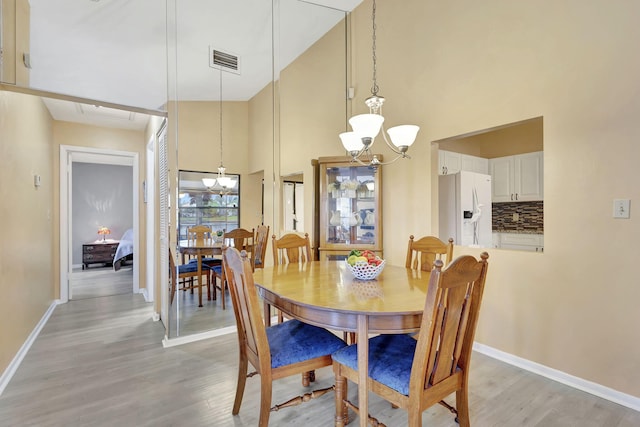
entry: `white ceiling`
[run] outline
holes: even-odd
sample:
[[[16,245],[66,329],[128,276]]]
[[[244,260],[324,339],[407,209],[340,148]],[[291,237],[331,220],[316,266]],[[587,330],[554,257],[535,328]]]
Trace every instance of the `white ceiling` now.
[[[239,55],[241,63],[241,75],[223,73],[223,100],[248,100],[272,80],[272,24],[271,1],[264,0],[35,0],[30,0],[31,10],[30,54],[32,67],[30,77],[31,87],[57,93],[127,106],[163,111],[166,99],[195,100],[219,100],[220,71],[209,66],[209,46]],[[281,70],[342,19],[345,11],[353,10],[363,0],[280,0],[279,36],[276,40],[276,65]],[[134,113],[134,120],[115,113],[108,108],[77,104],[66,101],[46,101],[47,105],[55,119],[130,128],[144,127],[142,114]],[[175,83],[168,86],[168,79]]]

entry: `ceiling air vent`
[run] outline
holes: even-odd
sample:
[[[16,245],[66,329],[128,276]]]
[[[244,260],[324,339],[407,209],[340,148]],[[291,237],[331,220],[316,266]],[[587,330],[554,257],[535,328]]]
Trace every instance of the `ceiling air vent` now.
[[[227,51],[227,52],[217,49],[209,45],[209,57],[210,67],[230,72],[237,74],[240,74],[240,58],[236,55]]]

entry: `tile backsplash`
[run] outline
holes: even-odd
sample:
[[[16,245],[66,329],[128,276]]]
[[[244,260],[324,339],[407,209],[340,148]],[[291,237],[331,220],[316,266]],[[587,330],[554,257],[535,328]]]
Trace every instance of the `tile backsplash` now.
[[[492,203],[492,225],[493,231],[502,232],[515,232],[543,234],[543,201],[536,201],[534,202],[514,202]],[[517,220],[513,219],[517,216]]]

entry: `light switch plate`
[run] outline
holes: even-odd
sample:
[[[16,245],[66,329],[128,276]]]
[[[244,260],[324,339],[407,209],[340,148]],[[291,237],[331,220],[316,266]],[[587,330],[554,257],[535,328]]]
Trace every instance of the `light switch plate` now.
[[[630,218],[630,199],[614,199],[613,208],[613,217],[616,218],[626,219]]]

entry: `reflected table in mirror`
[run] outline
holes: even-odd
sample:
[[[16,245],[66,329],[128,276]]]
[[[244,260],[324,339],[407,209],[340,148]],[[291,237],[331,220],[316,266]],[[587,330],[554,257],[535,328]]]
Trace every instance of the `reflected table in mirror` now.
[[[202,259],[206,256],[222,255],[222,242],[217,242],[211,243],[191,241],[192,240],[179,240],[178,249],[182,257],[182,263],[185,263],[185,255],[195,256],[197,260],[197,266],[198,280],[201,280],[202,266]],[[199,283],[199,306],[202,307],[202,285],[204,284]]]

